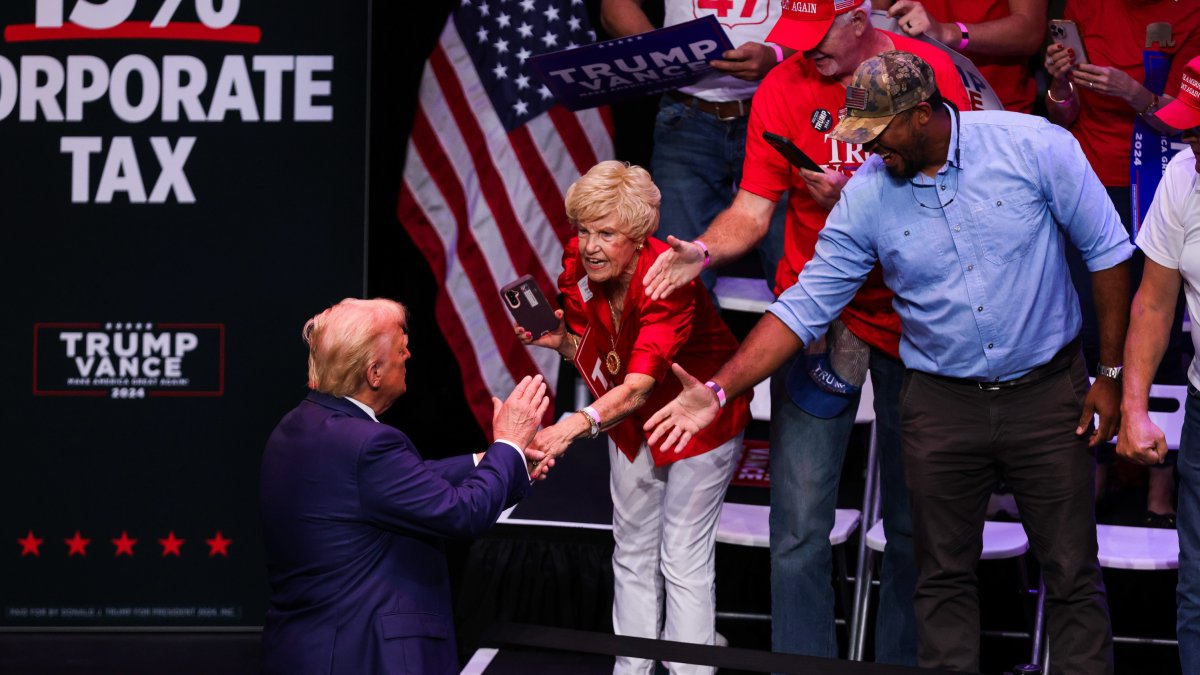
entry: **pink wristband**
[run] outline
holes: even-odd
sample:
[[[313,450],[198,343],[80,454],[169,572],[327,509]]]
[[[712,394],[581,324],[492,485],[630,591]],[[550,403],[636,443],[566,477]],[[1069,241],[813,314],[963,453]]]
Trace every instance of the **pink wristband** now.
[[[968,45],[969,39],[968,31],[966,25],[961,22],[956,22],[956,24],[959,28],[961,32],[961,40],[957,47],[957,51],[962,51]]]
[[[781,63],[785,58],[782,47],[777,44],[772,44],[770,45],[773,49],[777,58],[777,63]]]
[[[704,262],[702,268],[703,270],[710,266],[711,262],[711,257],[707,246],[701,241],[697,239],[693,241],[693,244],[701,248],[703,252],[704,256]]]
[[[726,404],[726,395],[722,387],[718,384],[711,380],[705,382],[705,386],[711,389],[717,397],[719,408],[724,408]]]

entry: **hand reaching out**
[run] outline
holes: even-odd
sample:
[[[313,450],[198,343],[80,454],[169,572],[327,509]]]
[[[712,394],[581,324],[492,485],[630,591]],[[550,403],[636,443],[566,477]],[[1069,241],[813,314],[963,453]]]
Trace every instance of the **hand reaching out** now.
[[[644,431],[651,434],[647,440],[647,444],[653,446],[662,438],[662,450],[682,451],[694,435],[709,425],[716,417],[720,409],[714,392],[687,372],[676,363],[672,363],[672,371],[684,387],[678,396],[655,413],[644,425]]]
[[[505,402],[493,397],[493,437],[510,441],[523,448],[527,447],[533,438],[550,402],[545,394],[547,387],[540,374],[532,377],[526,376],[514,389]]]
[[[698,277],[704,266],[705,255],[702,249],[694,243],[682,241],[673,236],[668,236],[667,243],[671,248],[656,259],[647,272],[643,280],[647,294],[651,300],[658,300],[667,296],[675,290]]]

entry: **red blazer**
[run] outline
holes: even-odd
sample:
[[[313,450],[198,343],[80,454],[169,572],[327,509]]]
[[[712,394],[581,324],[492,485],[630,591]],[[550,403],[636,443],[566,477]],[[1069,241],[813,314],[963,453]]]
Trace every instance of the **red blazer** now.
[[[664,242],[650,237],[640,253],[619,323],[621,327],[614,344],[621,361],[621,369],[614,378],[619,383],[629,372],[652,376],[657,384],[645,404],[607,432],[631,462],[646,439],[641,427],[647,419],[679,394],[681,386],[669,368],[673,360],[701,381],[708,380],[737,350],[738,342],[719,316],[703,286],[694,281],[656,302],[646,295],[642,280],[654,260],[669,248]],[[579,259],[578,238],[574,237],[566,244],[559,286],[564,296],[565,323],[574,332],[581,335],[590,328],[603,353],[611,349],[612,321],[608,302],[599,288],[588,287],[591,300],[583,300],[587,279]],[[750,420],[749,405],[751,391],[728,401],[712,424],[695,436],[681,452],[664,452],[656,447],[651,448],[656,467],[704,453],[727,441],[742,430]]]

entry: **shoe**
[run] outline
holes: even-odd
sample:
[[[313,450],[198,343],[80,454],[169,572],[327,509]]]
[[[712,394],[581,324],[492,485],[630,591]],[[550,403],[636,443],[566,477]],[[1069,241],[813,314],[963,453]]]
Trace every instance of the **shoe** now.
[[[1147,527],[1165,529],[1176,529],[1176,513],[1162,514],[1148,510],[1144,520],[1144,525]]]

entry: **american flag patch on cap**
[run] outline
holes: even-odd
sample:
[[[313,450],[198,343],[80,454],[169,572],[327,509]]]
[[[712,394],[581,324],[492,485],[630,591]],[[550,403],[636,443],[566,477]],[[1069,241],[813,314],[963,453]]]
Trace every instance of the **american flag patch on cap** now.
[[[847,109],[865,110],[868,93],[866,88],[855,86],[848,86],[846,92],[846,97],[845,101]]]
[[[839,13],[847,11],[860,4],[861,0],[834,0],[834,12]]]

